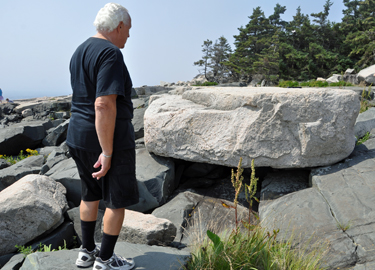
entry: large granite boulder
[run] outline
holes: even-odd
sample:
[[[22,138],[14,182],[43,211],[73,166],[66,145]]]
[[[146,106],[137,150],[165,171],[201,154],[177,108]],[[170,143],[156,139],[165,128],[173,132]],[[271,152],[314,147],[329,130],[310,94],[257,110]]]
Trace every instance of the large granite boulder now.
[[[45,176],[35,175],[29,175],[24,177],[11,186],[0,192],[0,255],[12,252],[16,250],[15,245],[24,245],[33,239],[41,235],[58,227],[64,220],[63,214],[68,208],[67,202],[65,196],[66,190],[62,185],[51,179]]]
[[[250,167],[253,158],[257,167],[296,168],[320,166],[332,164],[346,158],[353,150],[355,145],[354,124],[358,115],[360,105],[358,97],[353,91],[337,89],[313,89],[250,88],[211,88],[195,89],[185,92],[182,96],[170,95],[152,96],[144,116],[145,136],[145,144],[148,151],[158,155],[191,161],[236,167],[241,156],[243,160],[243,167]]]

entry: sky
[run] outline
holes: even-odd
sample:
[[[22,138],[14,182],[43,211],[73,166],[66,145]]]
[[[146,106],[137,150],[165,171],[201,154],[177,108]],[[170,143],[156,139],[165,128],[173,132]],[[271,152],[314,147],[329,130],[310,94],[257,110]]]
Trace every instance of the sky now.
[[[202,43],[208,39],[215,41],[222,35],[227,39],[233,50],[234,35],[239,33],[238,28],[247,24],[254,8],[260,6],[266,17],[272,14],[277,3],[287,8],[282,20],[291,21],[299,5],[303,14],[319,13],[327,0],[304,1],[294,0],[270,0],[264,1],[242,0],[192,0],[188,1],[170,0],[120,0],[114,1],[127,8],[132,19],[132,26],[129,38],[122,52],[133,82],[134,87],[159,85],[161,81],[167,82],[190,81],[199,73],[199,68],[192,63],[202,58]],[[93,0],[0,0],[0,24],[1,28],[0,51],[0,87],[3,92],[3,97],[13,100],[40,97],[50,97],[71,95],[69,65],[70,59],[76,48],[89,37],[96,34],[93,22],[98,11],[109,1]],[[328,19],[332,22],[341,22],[343,6],[343,0],[330,0],[333,2]]]

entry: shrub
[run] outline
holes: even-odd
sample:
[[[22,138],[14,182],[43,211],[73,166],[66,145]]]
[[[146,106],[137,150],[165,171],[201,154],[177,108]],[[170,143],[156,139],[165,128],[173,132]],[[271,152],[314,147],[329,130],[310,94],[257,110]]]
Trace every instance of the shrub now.
[[[219,84],[216,82],[207,82],[209,81],[202,83],[198,83],[192,86],[214,86]]]
[[[283,88],[292,87],[298,87],[299,85],[300,84],[296,81],[286,81],[280,80],[278,86]]]
[[[337,86],[341,87],[348,86],[353,86],[351,83],[342,81],[340,81],[338,82],[330,83],[329,86]]]

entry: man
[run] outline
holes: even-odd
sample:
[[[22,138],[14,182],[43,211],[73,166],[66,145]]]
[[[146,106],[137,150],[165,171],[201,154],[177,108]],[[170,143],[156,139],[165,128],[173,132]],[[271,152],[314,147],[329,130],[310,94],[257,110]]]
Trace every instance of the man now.
[[[71,154],[76,163],[80,175],[82,188],[82,198],[80,206],[80,213],[82,233],[82,246],[75,264],[80,267],[88,267],[93,265],[93,269],[132,269],[135,265],[133,259],[126,259],[116,255],[114,249],[125,215],[125,207],[138,203],[139,198],[135,170],[135,148],[134,131],[131,121],[133,114],[133,107],[131,99],[131,93],[132,83],[120,49],[124,47],[129,35],[131,20],[127,10],[119,4],[108,3],[98,13],[94,22],[97,32],[95,36],[91,37],[78,47],[73,55],[70,63],[71,81],[73,92],[70,124],[68,129],[67,142]],[[102,198],[106,208],[103,220],[103,237],[99,250],[94,241],[94,234],[99,202]]]

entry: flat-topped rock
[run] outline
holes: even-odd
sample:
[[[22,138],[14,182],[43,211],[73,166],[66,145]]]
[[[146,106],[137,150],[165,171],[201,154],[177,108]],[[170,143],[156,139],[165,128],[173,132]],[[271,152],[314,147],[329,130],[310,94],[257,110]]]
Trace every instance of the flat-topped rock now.
[[[194,88],[180,95],[160,95],[151,97],[144,118],[145,143],[147,150],[161,156],[166,156],[190,161],[215,164],[233,167],[237,166],[240,157],[243,158],[243,167],[250,167],[253,158],[257,167],[266,166],[277,168],[298,168],[330,165],[347,157],[353,150],[355,145],[354,126],[360,107],[358,95],[351,90],[306,88],[299,89],[266,87],[261,88],[241,87],[219,87]]]

